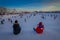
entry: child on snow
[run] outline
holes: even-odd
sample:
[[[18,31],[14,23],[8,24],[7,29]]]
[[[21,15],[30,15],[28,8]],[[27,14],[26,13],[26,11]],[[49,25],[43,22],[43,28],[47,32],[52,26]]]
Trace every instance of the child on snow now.
[[[2,19],[1,24],[4,24],[3,20]]]
[[[16,35],[20,33],[21,29],[20,24],[19,26],[17,19],[13,25],[13,33]]]
[[[38,26],[35,28],[33,28],[35,32],[36,31],[38,33],[43,33],[44,29],[44,24],[43,26],[42,22],[39,22]]]

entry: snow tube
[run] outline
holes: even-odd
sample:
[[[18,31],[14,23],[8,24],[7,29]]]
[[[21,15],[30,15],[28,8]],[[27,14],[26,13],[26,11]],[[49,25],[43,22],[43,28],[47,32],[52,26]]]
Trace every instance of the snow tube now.
[[[37,27],[36,30],[36,32],[40,34],[41,33],[43,33],[44,29],[45,28],[41,28]]]

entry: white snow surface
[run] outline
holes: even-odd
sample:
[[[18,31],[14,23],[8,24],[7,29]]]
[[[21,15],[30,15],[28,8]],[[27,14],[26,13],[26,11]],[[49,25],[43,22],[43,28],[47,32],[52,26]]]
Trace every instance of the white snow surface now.
[[[33,14],[25,14],[22,16],[22,18],[19,15],[5,15],[2,17],[0,16],[0,18],[5,19],[4,24],[0,24],[0,40],[60,40],[60,13],[38,13],[34,16]],[[18,22],[20,24],[20,26],[22,28],[21,33],[17,35],[15,35],[13,34],[13,25],[15,20],[18,20]],[[38,34],[33,30],[33,27],[37,27],[37,25],[39,22],[43,22],[44,26],[45,29],[44,30],[43,34]],[[10,22],[10,21],[8,21],[8,18],[12,19],[13,23]],[[57,15],[57,18],[54,20],[54,15]],[[45,18],[44,19],[41,18],[41,16],[44,16]],[[53,15],[52,17],[50,15]],[[26,19],[26,22],[25,22],[25,19]],[[49,16],[48,15],[49,15]],[[30,16],[30,17],[29,17]],[[1,20],[1,19],[0,19]]]

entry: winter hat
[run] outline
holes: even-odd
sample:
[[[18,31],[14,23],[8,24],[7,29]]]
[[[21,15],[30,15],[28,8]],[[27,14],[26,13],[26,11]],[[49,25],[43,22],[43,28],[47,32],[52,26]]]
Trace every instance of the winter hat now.
[[[39,22],[39,25],[42,25],[42,22]]]
[[[15,19],[15,23],[18,23],[17,19],[16,21]]]

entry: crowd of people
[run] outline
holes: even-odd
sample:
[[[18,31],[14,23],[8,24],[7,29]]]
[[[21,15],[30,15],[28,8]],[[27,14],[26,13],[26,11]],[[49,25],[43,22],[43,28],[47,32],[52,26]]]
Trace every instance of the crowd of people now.
[[[18,34],[21,32],[21,27],[18,22],[18,20],[15,20],[14,24],[13,25],[13,34],[17,35]],[[36,28],[33,28],[34,31],[37,31],[35,32],[40,34],[44,32],[44,26],[43,22],[39,22]],[[4,24],[5,19],[4,21],[4,19],[0,21],[1,24]],[[9,17],[8,20],[9,21],[12,23],[13,22]],[[57,17],[57,15],[54,15],[54,19],[58,18]],[[46,17],[42,16],[40,17],[43,19]],[[27,18],[29,18],[33,15],[28,16],[30,17],[27,16]],[[35,14],[32,16],[37,16]],[[25,21],[26,23],[26,18],[24,19]],[[49,16],[49,15],[48,14],[48,16]],[[52,18],[52,15],[51,16]],[[22,16],[21,17],[22,19]]]

